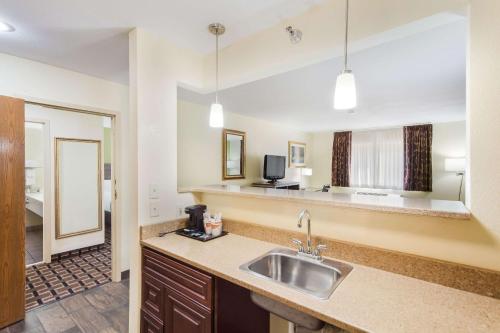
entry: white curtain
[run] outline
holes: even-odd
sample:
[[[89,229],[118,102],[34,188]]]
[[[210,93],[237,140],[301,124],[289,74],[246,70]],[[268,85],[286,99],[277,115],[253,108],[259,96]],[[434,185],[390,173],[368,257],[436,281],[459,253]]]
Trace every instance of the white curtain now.
[[[404,161],[403,128],[398,129],[358,132],[352,132],[351,153],[350,186],[353,187],[372,188],[403,189]]]

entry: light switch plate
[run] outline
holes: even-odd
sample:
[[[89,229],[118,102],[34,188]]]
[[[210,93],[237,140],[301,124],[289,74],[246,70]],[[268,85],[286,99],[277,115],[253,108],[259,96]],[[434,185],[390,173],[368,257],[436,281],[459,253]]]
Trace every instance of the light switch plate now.
[[[150,184],[149,187],[149,198],[152,199],[159,199],[160,195],[159,190],[159,186],[156,184]]]
[[[185,215],[185,209],[183,205],[178,205],[177,208],[177,214],[176,212],[177,217],[181,217]]]
[[[151,202],[150,203],[150,217],[158,217],[160,215],[159,212],[159,202],[153,201]]]

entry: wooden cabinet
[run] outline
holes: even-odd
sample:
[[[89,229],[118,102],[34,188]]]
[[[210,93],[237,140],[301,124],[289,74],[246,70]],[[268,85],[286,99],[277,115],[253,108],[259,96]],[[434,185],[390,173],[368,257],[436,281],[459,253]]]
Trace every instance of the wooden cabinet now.
[[[208,333],[215,332],[219,333],[252,332],[267,333],[269,329],[269,313],[263,310],[251,302],[249,291],[222,279],[216,278],[195,268],[147,248],[142,249],[142,291],[141,314],[141,333]]]
[[[140,324],[142,333],[164,333],[163,324],[160,322],[154,317],[150,315],[145,311],[141,309],[141,322]]]
[[[169,292],[167,295],[165,305],[165,333],[210,333],[212,330],[212,313],[186,298],[175,292]]]
[[[148,333],[159,332],[166,333],[212,333],[213,323],[213,277],[207,274],[154,251],[144,248],[143,251],[142,298],[141,333]]]

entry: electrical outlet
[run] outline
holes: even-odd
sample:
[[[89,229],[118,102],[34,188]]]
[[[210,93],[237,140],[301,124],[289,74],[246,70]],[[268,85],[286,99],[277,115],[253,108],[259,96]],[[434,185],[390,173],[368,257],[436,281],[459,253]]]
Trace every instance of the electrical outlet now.
[[[160,215],[159,212],[159,202],[152,202],[154,201],[150,202],[150,217],[158,217]]]
[[[160,198],[159,187],[157,184],[150,184],[149,187],[149,198],[152,199],[158,199]]]
[[[177,217],[181,217],[181,216],[185,215],[184,206],[177,206]]]

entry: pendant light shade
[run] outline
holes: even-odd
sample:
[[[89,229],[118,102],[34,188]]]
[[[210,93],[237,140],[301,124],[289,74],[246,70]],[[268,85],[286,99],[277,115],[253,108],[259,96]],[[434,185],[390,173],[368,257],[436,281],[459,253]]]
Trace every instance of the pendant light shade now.
[[[337,110],[347,110],[354,109],[357,105],[357,96],[356,89],[355,78],[353,74],[350,70],[346,70],[338,75],[336,80],[336,84],[334,96],[334,108]]]
[[[345,23],[345,32],[344,55],[344,71],[337,76],[335,89],[334,96],[334,109],[339,110],[350,110],[354,109],[357,105],[357,98],[356,85],[354,75],[351,70],[348,69],[347,64],[347,56],[348,34],[349,1],[350,0],[346,0]]]
[[[210,112],[209,126],[216,128],[222,128],[224,125],[223,106],[218,101],[219,72],[219,46],[218,42],[219,36],[225,32],[225,28],[222,24],[218,23],[214,23],[209,25],[208,30],[216,36],[216,63],[215,72],[216,80],[215,84],[216,88],[215,93],[215,102],[211,105]]]
[[[210,116],[209,123],[210,127],[218,128],[222,128],[224,125],[223,111],[223,107],[221,104],[217,103],[212,103],[214,104],[211,104],[210,112]]]

